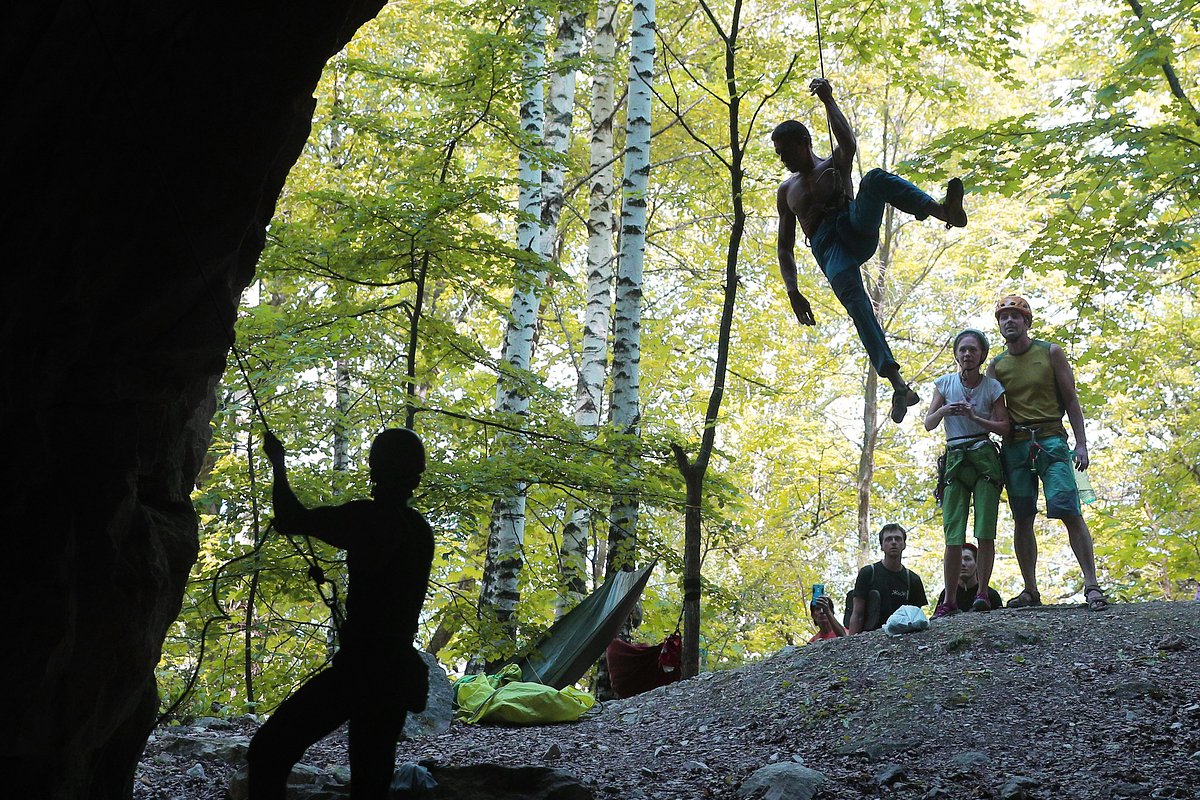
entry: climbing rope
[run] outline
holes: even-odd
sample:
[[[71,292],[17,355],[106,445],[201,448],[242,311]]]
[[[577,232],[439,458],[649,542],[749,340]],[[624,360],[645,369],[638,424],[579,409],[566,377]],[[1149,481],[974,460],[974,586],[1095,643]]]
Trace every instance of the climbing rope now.
[[[816,24],[816,28],[818,47],[819,62],[821,77],[825,79],[825,72],[823,56],[823,46],[819,8],[819,0],[814,0],[814,13]]]
[[[818,48],[819,63],[821,78],[825,80],[825,69],[823,55],[823,44],[819,8],[819,0],[813,0]],[[835,145],[831,126],[827,115],[826,119],[831,151],[831,156]]]

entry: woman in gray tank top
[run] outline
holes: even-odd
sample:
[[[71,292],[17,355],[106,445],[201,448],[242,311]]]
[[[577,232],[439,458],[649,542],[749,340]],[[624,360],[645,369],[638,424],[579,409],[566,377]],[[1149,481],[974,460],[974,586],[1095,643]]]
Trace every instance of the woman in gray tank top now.
[[[942,505],[943,527],[946,544],[944,562],[945,600],[935,610],[934,619],[959,612],[956,595],[968,514],[974,509],[974,533],[978,543],[978,593],[970,610],[987,611],[992,608],[987,594],[993,565],[998,509],[1003,472],[997,449],[989,434],[1006,435],[1010,426],[1002,384],[980,372],[989,350],[987,338],[981,331],[966,328],[954,338],[954,356],[959,369],[936,379],[934,396],[925,419],[926,430],[932,430],[945,421],[946,451],[939,463],[938,496]]]

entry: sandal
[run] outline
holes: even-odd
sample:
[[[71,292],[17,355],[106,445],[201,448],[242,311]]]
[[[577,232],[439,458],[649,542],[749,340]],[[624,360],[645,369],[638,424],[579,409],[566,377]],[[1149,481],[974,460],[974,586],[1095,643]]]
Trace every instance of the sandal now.
[[[1096,584],[1085,586],[1084,591],[1086,604],[1089,611],[1105,611],[1109,606],[1108,601],[1102,589]],[[1093,593],[1099,596],[1090,598],[1087,596]]]
[[[978,594],[975,598],[970,608],[970,611],[975,612],[988,612],[992,610],[989,598],[986,594]]]
[[[1025,589],[1019,594],[1007,602],[1007,607],[1015,609],[1041,606],[1042,602],[1039,593]]]
[[[916,405],[920,400],[919,395],[912,389],[910,385],[905,384],[903,388],[894,391],[892,399],[890,417],[893,421],[898,424],[902,422],[906,415],[908,407]]]

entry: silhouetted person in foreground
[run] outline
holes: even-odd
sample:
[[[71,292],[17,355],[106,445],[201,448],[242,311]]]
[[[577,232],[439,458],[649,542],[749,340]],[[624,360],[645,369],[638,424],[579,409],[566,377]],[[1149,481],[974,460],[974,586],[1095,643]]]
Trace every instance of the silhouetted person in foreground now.
[[[248,750],[250,800],[284,800],[288,773],[309,746],[349,721],[349,757],[351,772],[351,797],[355,800],[382,800],[387,797],[395,760],[395,749],[408,711],[423,711],[428,693],[428,669],[412,645],[428,584],[434,548],[432,530],[420,513],[407,506],[425,468],[425,451],[418,436],[409,429],[389,429],[377,435],[369,454],[373,499],[310,509],[300,503],[287,482],[284,446],[268,431],[263,446],[274,472],[273,496],[276,528],[285,535],[310,535],[346,551],[349,586],[339,648],[330,666],[307,681],[272,714],[254,737]]]
[[[797,223],[835,294],[850,315],[875,370],[894,387],[890,417],[898,424],[919,398],[903,378],[878,321],[873,304],[864,289],[860,268],[879,247],[879,232],[886,204],[922,220],[931,216],[946,223],[947,227],[964,227],[968,220],[962,204],[964,188],[960,179],[950,180],[944,201],[938,202],[904,178],[876,168],[862,176],[855,200],[851,171],[857,146],[855,135],[833,98],[831,83],[821,77],[812,81],[809,89],[824,105],[831,130],[837,144],[829,158],[819,158],[813,153],[811,136],[806,126],[795,120],[784,121],[771,133],[775,151],[791,174],[776,191],[779,220],[777,252],[781,273],[794,314],[802,325],[816,324],[810,304],[798,290],[794,251]]]

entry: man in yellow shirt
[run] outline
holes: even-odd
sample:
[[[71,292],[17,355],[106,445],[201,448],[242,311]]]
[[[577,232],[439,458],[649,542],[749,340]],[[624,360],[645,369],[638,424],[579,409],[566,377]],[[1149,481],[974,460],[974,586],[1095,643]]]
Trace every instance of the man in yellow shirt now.
[[[987,372],[1004,386],[1012,428],[1004,440],[1002,453],[1008,496],[1014,520],[1014,548],[1025,584],[1021,593],[1007,604],[1014,608],[1042,605],[1036,585],[1037,545],[1034,530],[1039,482],[1044,495],[1047,517],[1062,520],[1083,575],[1085,599],[1090,610],[1107,609],[1108,602],[1097,581],[1092,537],[1081,511],[1074,470],[1086,470],[1089,464],[1084,420],[1071,367],[1061,346],[1029,337],[1033,316],[1031,307],[1025,298],[1011,294],[999,300],[994,313],[1008,349],[993,360]],[[1068,449],[1066,431],[1061,420],[1066,412],[1076,443],[1073,451]]]

